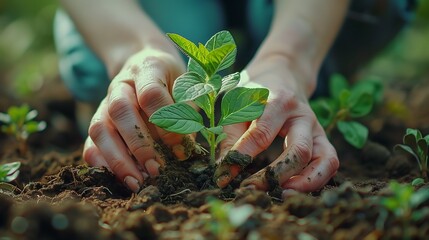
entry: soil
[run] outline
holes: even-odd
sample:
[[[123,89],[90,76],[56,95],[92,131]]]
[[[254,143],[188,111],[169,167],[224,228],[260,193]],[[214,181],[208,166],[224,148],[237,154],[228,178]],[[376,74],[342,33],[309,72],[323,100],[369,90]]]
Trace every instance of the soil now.
[[[29,138],[29,152],[23,154],[18,151],[17,144],[8,136],[0,135],[0,151],[1,163],[22,161],[19,178],[10,184],[0,184],[0,239],[175,239],[363,239],[427,239],[429,235],[429,200],[411,208],[411,212],[421,214],[417,219],[408,214],[388,211],[380,202],[392,195],[388,187],[391,179],[402,183],[409,183],[420,174],[416,162],[407,155],[400,155],[392,150],[394,145],[401,142],[406,127],[419,128],[426,135],[429,131],[429,109],[425,106],[429,84],[419,83],[413,87],[397,89],[393,86],[386,88],[384,101],[370,116],[362,120],[370,129],[370,140],[361,151],[346,144],[339,134],[334,132],[332,141],[338,152],[341,164],[339,171],[322,190],[308,194],[298,193],[289,195],[283,199],[279,190],[274,188],[267,192],[238,188],[240,182],[259,168],[256,164],[266,164],[278,153],[281,145],[275,145],[257,158],[226,189],[218,189],[213,181],[213,169],[197,167],[203,156],[195,156],[189,161],[170,161],[159,177],[148,182],[138,194],[131,193],[106,169],[89,167],[84,164],[81,153],[83,142],[74,123],[73,104],[71,97],[57,89],[55,94],[43,94],[43,99],[28,99],[29,103],[41,112],[40,119],[47,120],[50,127],[44,132],[35,134]],[[2,95],[0,110],[4,111],[8,106],[18,102],[6,95]],[[421,191],[429,191],[429,183],[415,188]],[[226,204],[217,205],[219,199]],[[236,220],[229,223],[228,216]]]

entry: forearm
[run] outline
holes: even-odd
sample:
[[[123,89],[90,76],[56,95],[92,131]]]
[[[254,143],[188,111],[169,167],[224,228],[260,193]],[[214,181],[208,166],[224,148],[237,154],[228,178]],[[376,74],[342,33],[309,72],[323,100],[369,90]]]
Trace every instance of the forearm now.
[[[287,61],[289,65],[297,70],[305,80],[303,88],[307,96],[310,96],[314,90],[316,83],[316,78],[321,64],[337,33],[341,25],[348,6],[348,1],[344,0],[307,0],[303,1],[293,0],[277,0],[275,3],[275,14],[272,22],[270,31],[255,57],[256,61],[268,57],[278,57]]]
[[[167,51],[175,51],[171,44],[167,41],[163,34],[134,0],[61,0],[62,5],[72,19],[87,43],[101,59],[105,64],[111,77],[118,72],[129,56],[135,53],[144,47],[151,47],[164,49]]]

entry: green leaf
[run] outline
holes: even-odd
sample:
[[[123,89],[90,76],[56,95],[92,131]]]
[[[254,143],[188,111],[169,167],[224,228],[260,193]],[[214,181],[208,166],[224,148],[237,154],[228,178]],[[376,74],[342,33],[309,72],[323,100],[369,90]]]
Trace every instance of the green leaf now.
[[[220,31],[210,38],[205,45],[208,50],[211,51],[220,47],[227,44],[231,44],[235,46],[235,42],[233,36],[227,31]],[[234,63],[236,56],[237,52],[235,48],[231,53],[228,54],[218,68],[218,71],[225,69],[229,67]]]
[[[421,132],[417,129],[407,128],[406,131],[406,135],[410,135],[410,134],[416,137],[415,138],[415,139],[419,139],[423,137],[422,136]]]
[[[267,100],[269,93],[268,89],[262,88],[251,88],[237,87],[227,92],[223,98],[221,104],[221,118],[218,124],[223,126],[231,124],[249,121],[253,120],[261,116],[264,110]]]
[[[200,130],[201,135],[205,138],[207,142],[210,142],[209,131],[208,132],[207,128],[204,128]]]
[[[207,76],[206,71],[201,67],[199,63],[198,63],[194,60],[191,58],[190,57],[188,63],[187,67],[187,71],[190,72],[194,72],[201,76],[201,78],[205,79]]]
[[[312,109],[315,113],[317,117],[320,124],[325,128],[331,124],[334,118],[337,111],[337,107],[334,100],[330,99],[329,99],[319,98],[321,99],[317,99],[310,102],[310,105]]]
[[[338,99],[340,107],[340,108],[344,109],[342,108],[347,108],[348,102],[350,100],[348,100],[351,94],[350,90],[344,89],[339,93]]]
[[[352,91],[348,99],[347,104],[350,114],[351,117],[361,117],[366,115],[372,110],[373,104],[373,100],[372,96],[368,93],[364,93]]]
[[[196,73],[192,72],[186,72],[177,78],[174,84],[173,89],[173,97],[176,102],[183,102],[193,100],[201,96],[209,93],[215,91],[215,87],[213,85],[206,83],[204,79]]]
[[[416,178],[412,181],[411,185],[416,187],[417,186],[423,185],[425,182],[426,181],[422,178]]]
[[[240,73],[236,72],[223,77],[222,80],[221,87],[219,91],[219,94],[225,92],[226,92],[236,87],[238,84],[240,80]]]
[[[0,111],[0,122],[5,123],[3,124],[7,124],[11,123],[11,118],[8,114],[4,113],[1,113]]]
[[[197,132],[204,128],[202,116],[194,109],[186,103],[177,103],[175,104],[169,105],[161,108],[151,115],[149,121],[164,129],[171,132],[175,132],[181,134],[188,134],[192,133]]]
[[[223,126],[215,126],[217,127],[207,128],[207,130],[217,135],[221,134],[222,132],[223,134]]]
[[[381,81],[377,79],[367,79],[359,81],[353,86],[353,91],[367,92],[368,93],[373,97],[374,102],[378,103],[382,101],[383,95],[383,86]]]
[[[423,138],[422,138],[418,140],[417,143],[419,150],[419,154],[421,157],[421,159],[419,160],[424,161],[426,158],[427,160],[428,152],[428,145],[425,139]]]
[[[39,122],[35,121],[31,121],[24,124],[26,125],[22,126],[24,127],[24,131],[25,131],[29,134],[31,134],[37,132],[43,131],[46,127],[46,122],[43,121]]]
[[[338,129],[342,134],[347,142],[351,144],[353,146],[359,149],[363,147],[367,140],[368,134],[368,129],[363,125],[357,122],[353,121],[338,121],[337,124]]]
[[[208,70],[205,68],[206,62],[206,60],[205,51],[201,52],[201,51],[194,43],[183,37],[177,34],[173,33],[167,33],[167,36],[175,43],[178,48],[182,50],[186,55],[194,60],[206,71]]]
[[[232,52],[236,50],[236,46],[233,44],[227,44],[222,46],[211,51],[206,57],[206,64],[204,68],[204,69],[209,71],[206,73],[210,76],[215,73],[221,70],[222,70],[221,66],[229,66],[233,64],[235,60],[236,59],[228,57],[232,54]]]
[[[215,146],[216,146],[222,141],[225,139],[226,139],[227,135],[226,133],[222,133],[220,134],[216,137]]]
[[[14,180],[15,180],[19,173],[19,170],[18,170],[21,165],[21,162],[11,162],[13,163],[9,163],[1,165],[0,166],[0,182],[10,182]]]
[[[208,95],[202,95],[194,100],[193,102],[200,108],[205,112],[206,116],[211,116],[211,110],[212,108],[210,100]]]
[[[419,157],[415,151],[414,153],[414,151],[410,146],[401,144],[398,144],[394,146],[394,150],[398,152],[402,152],[407,153],[412,155],[418,163],[420,170],[422,168]]]
[[[411,195],[410,200],[410,204],[412,208],[416,208],[421,204],[426,201],[429,200],[429,191],[426,189],[420,189],[420,190]]]
[[[208,84],[212,85],[216,93],[217,92],[218,92],[221,87],[222,83],[222,77],[220,75],[216,74],[214,75],[209,79]]]
[[[343,90],[347,90],[349,87],[349,85],[346,79],[343,75],[339,74],[334,74],[330,77],[330,81],[329,88],[330,96],[338,100],[342,91]]]

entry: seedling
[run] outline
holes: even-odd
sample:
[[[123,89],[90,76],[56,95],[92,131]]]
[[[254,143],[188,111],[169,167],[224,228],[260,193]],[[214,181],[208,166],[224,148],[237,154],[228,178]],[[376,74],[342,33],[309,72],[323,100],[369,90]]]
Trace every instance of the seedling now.
[[[234,204],[230,202],[226,203],[220,200],[216,199],[210,199],[208,202],[209,207],[209,211],[212,217],[211,221],[207,222],[206,228],[210,230],[216,237],[216,239],[222,240],[237,239],[235,233],[237,229],[243,226],[255,212],[255,208],[252,206],[247,204],[239,206],[234,206]]]
[[[408,128],[404,137],[403,138],[403,144],[397,144],[394,148],[395,150],[404,152],[412,155],[417,162],[421,173],[422,178],[427,181],[428,179],[428,157],[429,139],[429,135],[423,136],[419,130],[415,129]],[[422,181],[417,178],[413,182],[416,184]]]
[[[365,116],[372,110],[374,103],[379,102],[382,97],[382,86],[380,82],[375,80],[366,80],[358,82],[354,86],[350,86],[345,78],[339,74],[335,74],[330,78],[329,89],[330,97],[317,99],[310,102],[311,106],[317,117],[320,123],[324,128],[329,137],[332,131],[336,127],[348,143],[357,148],[362,148],[367,141],[368,133],[368,128],[353,119]]]
[[[262,88],[251,88],[237,87],[240,79],[240,73],[234,73],[221,77],[219,72],[230,67],[234,63],[236,55],[236,46],[232,35],[227,31],[222,31],[217,33],[209,39],[205,45],[199,43],[198,46],[180,35],[171,33],[167,35],[176,45],[179,49],[189,57],[189,59],[186,72],[177,78],[173,86],[172,94],[176,103],[162,108],[152,114],[149,121],[169,131],[184,134],[200,132],[207,141],[210,147],[210,163],[214,165],[215,159],[215,152],[217,145],[227,136],[223,131],[223,126],[243,122],[251,121],[261,116],[264,110],[269,93],[268,89]],[[208,126],[204,125],[202,115],[189,105],[188,102],[193,102],[203,110],[209,120]],[[220,118],[217,122],[215,119],[215,102],[223,95],[221,102]]]
[[[18,177],[19,173],[19,168],[21,164],[20,162],[11,162],[13,163],[8,163],[1,165],[0,166],[0,182],[10,182],[14,180]]]
[[[17,141],[19,145],[19,150],[21,154],[25,154],[27,151],[27,140],[30,134],[44,130],[46,127],[46,122],[42,121],[38,122],[34,120],[38,114],[37,110],[30,110],[29,106],[25,104],[19,107],[15,106],[10,107],[7,111],[7,113],[0,113],[0,121],[3,125],[1,127],[1,131],[9,135],[14,136]]]
[[[419,221],[429,215],[429,208],[426,207],[418,209],[421,205],[423,203],[429,200],[429,191],[423,188],[417,191],[410,185],[406,184],[400,184],[392,180],[389,184],[390,195],[379,199],[379,205],[382,207],[376,225],[378,229],[384,229],[384,224],[388,218],[388,214],[389,212],[393,214],[393,216],[403,224],[403,232],[404,239],[409,239],[409,226],[414,222]]]

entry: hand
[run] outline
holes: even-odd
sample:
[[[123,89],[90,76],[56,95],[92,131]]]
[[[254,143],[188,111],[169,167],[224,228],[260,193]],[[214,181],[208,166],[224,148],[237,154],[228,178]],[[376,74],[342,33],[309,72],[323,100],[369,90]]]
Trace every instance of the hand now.
[[[171,94],[173,82],[185,69],[183,61],[177,53],[170,54],[156,49],[146,47],[145,49],[130,57],[121,70],[112,81],[109,87],[107,95],[102,101],[92,119],[89,129],[89,136],[85,143],[83,157],[88,164],[94,166],[104,166],[109,169],[134,192],[138,191],[145,178],[149,176],[157,176],[159,172],[159,167],[164,165],[165,159],[156,142],[160,139],[174,153],[179,160],[183,160],[189,157],[190,152],[187,152],[184,146],[184,141],[194,141],[191,136],[186,136],[168,132],[149,123],[147,118],[159,108],[174,103]]]
[[[241,185],[266,191],[273,187],[272,182],[277,183],[285,190],[290,189],[302,192],[308,192],[317,190],[324,186],[337,171],[339,163],[335,149],[328,140],[324,131],[310,107],[307,100],[305,89],[301,86],[307,76],[292,71],[291,63],[280,56],[272,56],[261,61],[251,63],[242,74],[242,85],[248,87],[265,87],[271,91],[263,115],[258,119],[251,122],[225,126],[224,130],[228,136],[221,144],[221,154],[224,158],[215,173],[215,178],[219,187],[225,187],[242,169],[237,165],[226,163],[225,158],[234,158],[234,154],[228,154],[228,151],[233,150],[253,158],[271,145],[275,137],[279,136],[284,138],[284,151],[268,166],[243,181]]]

